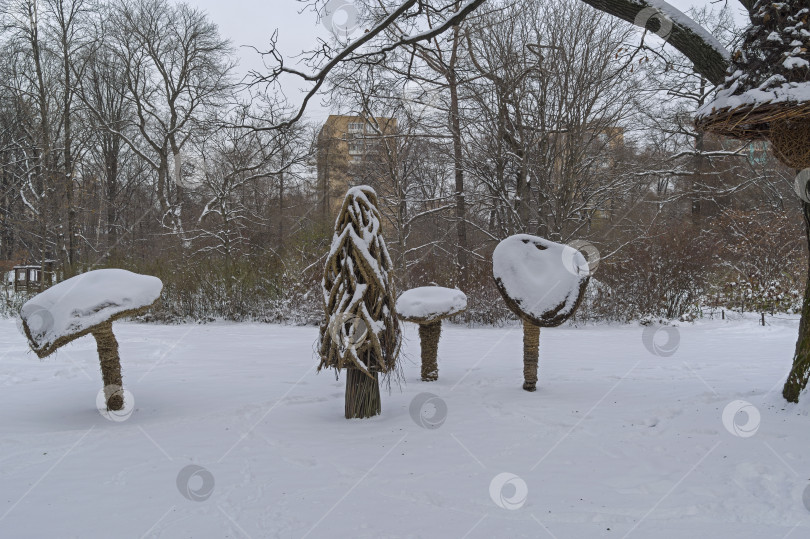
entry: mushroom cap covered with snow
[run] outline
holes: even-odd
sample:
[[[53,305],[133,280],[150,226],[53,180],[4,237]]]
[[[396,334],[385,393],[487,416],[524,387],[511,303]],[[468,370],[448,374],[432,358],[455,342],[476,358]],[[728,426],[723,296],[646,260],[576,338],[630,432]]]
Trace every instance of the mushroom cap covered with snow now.
[[[463,312],[467,306],[467,296],[459,290],[437,286],[425,286],[411,289],[402,293],[396,301],[396,311],[400,318],[407,321],[419,323],[427,323],[439,320]]]
[[[582,299],[590,277],[590,269],[584,256],[575,248],[527,234],[517,234],[502,240],[493,252],[493,275],[497,286],[509,308],[523,319],[542,327],[554,327],[560,325],[574,313]]]
[[[156,302],[160,295],[163,284],[157,277],[142,275],[120,269],[100,269],[81,274],[50,287],[24,304],[20,312],[22,327],[33,351],[41,358],[48,356],[61,346],[91,332],[99,325],[127,316],[138,314]]]

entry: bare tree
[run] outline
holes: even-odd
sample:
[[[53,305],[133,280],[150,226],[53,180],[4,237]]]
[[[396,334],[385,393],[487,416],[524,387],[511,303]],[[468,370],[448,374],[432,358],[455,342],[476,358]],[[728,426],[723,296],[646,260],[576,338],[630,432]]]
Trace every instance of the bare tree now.
[[[632,131],[639,103],[640,78],[633,68],[638,63],[628,44],[632,36],[627,26],[594,14],[591,9],[570,0],[550,3],[530,2],[502,10],[470,31],[469,46],[473,62],[481,77],[471,86],[477,107],[470,108],[469,130],[476,134],[468,151],[478,159],[469,159],[476,178],[482,186],[486,212],[491,214],[492,227],[500,237],[517,232],[537,233],[561,242],[587,233],[596,214],[609,218],[612,203],[638,187],[641,180],[622,159],[626,133]],[[588,47],[578,46],[586,40]]]
[[[432,254],[438,251],[443,258],[453,252],[445,238],[446,234],[437,235],[435,231],[444,228],[443,223],[456,220],[449,215],[455,208],[453,182],[454,168],[452,158],[448,159],[441,147],[449,136],[439,137],[425,120],[427,104],[420,100],[425,95],[403,93],[400,78],[385,66],[364,66],[359,72],[355,70],[333,77],[331,94],[334,100],[349,108],[364,119],[363,152],[349,166],[348,174],[355,184],[370,184],[378,194],[380,212],[391,237],[392,257],[400,279],[407,279],[409,268],[422,264]],[[429,234],[419,233],[423,226],[430,230]]]
[[[215,252],[223,257],[226,275],[233,275],[232,269],[235,258],[245,255],[250,241],[250,229],[271,227],[268,214],[277,209],[263,204],[261,199],[268,199],[274,178],[279,181],[279,201],[283,201],[283,176],[292,177],[307,156],[303,142],[304,125],[296,125],[286,129],[268,132],[237,127],[221,127],[194,139],[195,153],[198,157],[201,193],[207,199],[198,219],[198,235],[209,240],[203,243],[198,252],[206,253]],[[249,125],[249,105],[242,105],[234,111],[229,123],[238,126]],[[256,247],[265,250],[269,247],[257,242]]]
[[[131,122],[137,129],[144,146],[119,131],[130,148],[152,167],[158,177],[156,189],[161,212],[161,221],[187,245],[182,212],[184,193],[182,152],[199,123],[205,116],[206,109],[218,105],[227,96],[232,65],[229,43],[220,37],[216,25],[209,21],[204,13],[185,4],[172,5],[165,0],[130,0],[110,8],[109,19],[111,42],[110,47],[125,69],[126,92],[125,96],[135,111],[135,118]],[[93,112],[101,118],[98,110]]]
[[[74,198],[74,189],[76,169],[77,146],[75,127],[79,114],[76,106],[75,93],[77,84],[74,78],[74,73],[82,73],[83,67],[79,64],[85,57],[80,50],[88,45],[91,35],[87,30],[89,14],[94,7],[91,0],[47,0],[44,7],[47,12],[49,41],[55,45],[53,51],[59,66],[60,99],[59,106],[61,117],[61,144],[62,160],[60,168],[60,186],[61,206],[66,218],[58,239],[59,249],[63,254],[63,270],[67,276],[73,275],[77,248],[76,240],[77,214]]]

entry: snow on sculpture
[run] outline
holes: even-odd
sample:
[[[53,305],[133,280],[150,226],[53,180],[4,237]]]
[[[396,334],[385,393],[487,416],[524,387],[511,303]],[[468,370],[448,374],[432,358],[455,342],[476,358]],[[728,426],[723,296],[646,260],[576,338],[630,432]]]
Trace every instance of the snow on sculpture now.
[[[326,322],[320,327],[320,364],[318,370],[325,368],[346,369],[345,418],[371,417],[382,412],[377,374],[394,372],[401,344],[401,332],[395,312],[395,293],[391,270],[392,264],[381,231],[381,220],[375,191],[370,186],[359,186],[350,189],[347,193],[336,221],[333,239],[327,258],[322,285]]]
[[[92,334],[96,341],[104,385],[105,399],[108,410],[121,410],[124,404],[118,344],[112,330],[112,322],[120,318],[142,314],[159,299],[163,284],[158,278],[134,273],[120,269],[102,269],[88,272],[66,280],[40,293],[24,304],[20,312],[21,325],[31,348],[39,358],[47,357],[59,348],[84,335]]]
[[[698,127],[720,135],[746,140],[770,139],[775,156],[789,166],[798,169],[810,167],[810,83],[807,78],[810,73],[810,0],[797,0],[790,2],[758,2],[751,11],[751,25],[745,31],[741,48],[732,55],[730,68],[724,83],[720,86],[714,100],[706,104],[698,111],[696,119]]]
[[[403,320],[419,324],[419,331],[422,363],[421,370],[421,380],[426,381],[434,381],[438,379],[437,353],[441,330],[441,320],[464,311],[467,306],[467,296],[459,290],[436,286],[426,286],[412,289],[402,293],[396,303],[396,309],[399,317]]]
[[[517,234],[502,240],[493,252],[493,274],[496,285],[507,305],[522,320],[524,333],[524,390],[536,391],[540,327],[556,327],[572,316],[582,299],[590,277],[589,265],[582,253],[570,246],[556,243],[542,238],[525,234]]]

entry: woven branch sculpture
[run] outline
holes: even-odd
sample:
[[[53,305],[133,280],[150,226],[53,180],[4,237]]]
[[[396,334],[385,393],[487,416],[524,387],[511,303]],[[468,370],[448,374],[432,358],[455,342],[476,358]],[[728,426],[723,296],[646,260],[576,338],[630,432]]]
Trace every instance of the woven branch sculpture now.
[[[497,287],[508,307],[521,319],[523,326],[524,384],[522,389],[532,392],[536,390],[539,355],[540,327],[555,327],[560,325],[574,314],[582,299],[590,277],[589,266],[583,255],[573,247],[552,242],[539,237],[519,233],[500,242],[493,253],[493,276]]]
[[[125,406],[118,343],[114,335],[112,323],[119,319],[142,314],[158,301],[163,286],[160,279],[119,269],[102,269],[88,272],[64,281],[42,292],[24,304],[20,312],[21,326],[32,350],[41,358],[47,357],[63,346],[87,334],[92,334],[96,341],[103,381],[105,402],[108,410],[117,412]]]
[[[402,320],[419,324],[419,330],[421,354],[421,381],[438,381],[438,348],[441,332],[441,320],[459,314],[465,311],[467,307],[467,296],[459,290],[436,286],[428,286],[416,288],[403,292],[398,299],[396,305],[398,315]]]
[[[327,257],[322,285],[323,299],[326,321],[320,328],[320,369],[333,368],[338,371],[346,369],[345,417],[349,419],[375,416],[381,412],[379,373],[388,374],[396,372],[397,362],[401,344],[401,332],[395,309],[395,291],[391,273],[392,263],[381,233],[381,220],[375,191],[369,186],[359,186],[350,189],[347,193],[336,221],[332,244]]]

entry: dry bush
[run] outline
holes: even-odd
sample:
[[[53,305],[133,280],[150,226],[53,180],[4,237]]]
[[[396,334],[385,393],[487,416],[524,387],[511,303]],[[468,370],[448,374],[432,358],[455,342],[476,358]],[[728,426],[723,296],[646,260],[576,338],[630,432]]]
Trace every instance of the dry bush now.
[[[637,239],[612,256],[602,260],[592,282],[586,299],[578,315],[578,319],[629,321],[649,316],[659,318],[674,319],[697,310],[702,296],[709,286],[712,273],[717,265],[716,241],[713,235],[704,233],[689,225],[673,222],[660,225],[651,230],[649,235]]]
[[[714,306],[753,312],[777,312],[796,311],[801,307],[803,285],[805,281],[807,268],[804,231],[794,212],[776,211],[726,211],[717,222],[717,231],[721,238],[718,254],[721,260],[718,275],[708,301]]]

